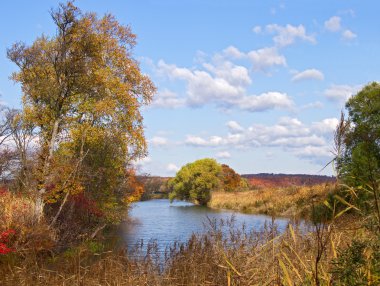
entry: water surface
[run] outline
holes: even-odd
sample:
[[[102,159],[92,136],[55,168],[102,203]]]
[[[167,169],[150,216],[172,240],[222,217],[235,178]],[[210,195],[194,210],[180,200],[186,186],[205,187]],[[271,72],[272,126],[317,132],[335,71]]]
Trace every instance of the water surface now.
[[[180,201],[175,201],[172,203],[166,199],[153,200],[134,203],[129,213],[128,220],[122,224],[122,233],[123,239],[127,246],[131,247],[144,241],[144,243],[152,241],[156,241],[161,250],[173,242],[178,241],[184,242],[189,239],[192,233],[203,233],[208,224],[208,219],[224,220],[229,219],[233,216],[236,222],[237,227],[244,223],[248,230],[260,230],[266,222],[271,223],[273,218],[262,215],[245,214],[226,210],[216,210],[186,202]],[[281,218],[275,220],[279,230],[284,230],[289,220]]]

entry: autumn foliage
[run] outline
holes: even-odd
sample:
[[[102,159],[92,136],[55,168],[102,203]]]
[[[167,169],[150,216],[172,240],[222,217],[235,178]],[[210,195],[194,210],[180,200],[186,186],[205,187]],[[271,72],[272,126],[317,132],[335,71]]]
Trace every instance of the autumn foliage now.
[[[133,49],[136,44],[136,36],[129,26],[122,25],[110,14],[99,17],[94,13],[84,13],[70,1],[51,11],[51,17],[56,30],[55,34],[51,36],[42,35],[30,44],[18,42],[6,51],[9,58],[18,68],[12,75],[12,80],[21,85],[23,109],[18,115],[20,119],[19,130],[34,130],[36,146],[32,152],[24,152],[25,162],[32,162],[32,168],[28,169],[25,164],[19,164],[20,174],[27,170],[28,176],[23,175],[18,183],[17,191],[26,195],[35,204],[28,208],[38,222],[44,222],[51,228],[57,230],[61,240],[76,239],[87,236],[91,237],[106,225],[119,223],[130,203],[139,199],[143,191],[141,184],[137,180],[130,164],[134,159],[144,157],[147,151],[141,107],[150,103],[155,92],[155,87],[149,77],[141,72],[139,64],[133,57]],[[9,122],[10,127],[15,126],[14,122]]]
[[[0,255],[10,253],[8,252],[13,252],[14,250],[8,247],[7,244],[8,243],[11,236],[15,234],[15,231],[12,229],[7,230],[2,232],[0,232]]]

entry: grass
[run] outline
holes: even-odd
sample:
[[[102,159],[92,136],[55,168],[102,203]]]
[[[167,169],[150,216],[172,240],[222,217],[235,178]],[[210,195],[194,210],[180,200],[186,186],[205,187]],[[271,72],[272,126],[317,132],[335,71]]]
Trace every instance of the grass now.
[[[0,285],[71,285],[135,285],[166,286],[225,285],[230,286],[267,285],[354,285],[358,281],[363,285],[380,285],[380,237],[372,217],[358,217],[345,213],[330,220],[307,225],[289,225],[284,233],[279,233],[275,224],[266,224],[262,229],[250,229],[234,226],[234,220],[222,221],[210,220],[203,234],[193,235],[186,243],[174,242],[162,253],[155,242],[145,245],[139,245],[133,250],[110,250],[100,242],[87,240],[78,245],[59,249],[54,248],[54,229],[49,229],[44,222],[36,222],[33,218],[33,200],[3,192],[0,199],[0,217],[3,221],[0,232],[5,229],[15,229],[17,234],[5,243],[15,251],[0,255]],[[237,193],[213,193],[214,203],[218,197],[221,208],[228,200],[232,204],[227,208],[247,208],[252,212],[287,215],[297,215],[310,208],[310,203],[323,201],[329,192],[334,190],[333,186],[326,186],[267,189]]]
[[[334,191],[334,185],[326,184],[325,185],[307,186],[300,186],[280,188],[266,188],[241,192],[213,192],[208,206],[212,208],[223,209],[229,209],[247,213],[260,214],[264,214],[276,216],[297,217],[303,217],[309,213],[309,209],[313,202],[321,202],[325,200],[330,192]]]
[[[144,247],[137,248],[133,253],[126,253],[122,251],[96,252],[102,248],[83,246],[68,250],[56,256],[51,253],[39,254],[25,251],[23,256],[13,254],[0,258],[0,285],[148,285],[152,286],[207,285],[240,285],[339,285],[339,274],[334,273],[334,262],[339,252],[344,250],[354,237],[368,236],[368,233],[355,234],[355,229],[341,229],[337,226],[323,226],[323,237],[318,236],[313,226],[309,231],[301,231],[295,226],[291,226],[282,234],[278,233],[275,225],[266,225],[262,230],[249,230],[235,227],[233,221],[210,221],[206,232],[201,235],[194,235],[185,243],[174,242],[163,255],[154,243],[150,244],[146,251],[142,254]],[[316,264],[320,252],[318,247],[323,242],[323,253]],[[378,281],[376,277],[371,277],[374,286]]]

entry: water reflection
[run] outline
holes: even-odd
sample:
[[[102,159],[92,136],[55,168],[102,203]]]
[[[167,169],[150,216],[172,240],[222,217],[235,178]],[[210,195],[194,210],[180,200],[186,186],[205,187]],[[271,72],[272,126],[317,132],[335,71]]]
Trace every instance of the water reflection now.
[[[205,207],[194,205],[188,202],[176,201],[172,203],[165,199],[155,200],[134,203],[130,211],[128,220],[122,224],[122,235],[124,242],[128,247],[132,247],[142,241],[146,242],[156,241],[159,249],[162,250],[174,241],[179,241],[184,242],[190,237],[192,233],[200,233],[204,232],[208,219],[212,220],[229,219],[234,216],[237,228],[245,224],[248,231],[253,229],[258,231],[263,227],[266,222],[271,224],[272,218],[267,216],[246,214],[223,210],[215,210]],[[281,218],[275,220],[279,230],[284,230],[289,220]]]

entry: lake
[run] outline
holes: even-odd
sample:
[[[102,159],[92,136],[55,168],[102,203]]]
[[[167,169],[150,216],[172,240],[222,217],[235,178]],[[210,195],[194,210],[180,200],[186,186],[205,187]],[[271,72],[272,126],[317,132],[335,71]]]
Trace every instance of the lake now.
[[[124,222],[121,228],[123,241],[128,248],[141,243],[142,240],[145,243],[152,241],[156,241],[159,249],[163,250],[174,241],[184,242],[188,240],[192,233],[201,233],[205,231],[205,225],[207,226],[208,219],[225,220],[229,219],[234,216],[237,228],[244,223],[248,230],[254,229],[258,231],[263,227],[265,223],[272,223],[272,217],[261,215],[246,214],[225,210],[216,210],[186,202],[180,201],[175,201],[172,203],[166,199],[152,200],[134,203],[131,210],[129,212],[128,221]],[[289,221],[288,219],[280,218],[275,220],[280,232],[285,229]]]

